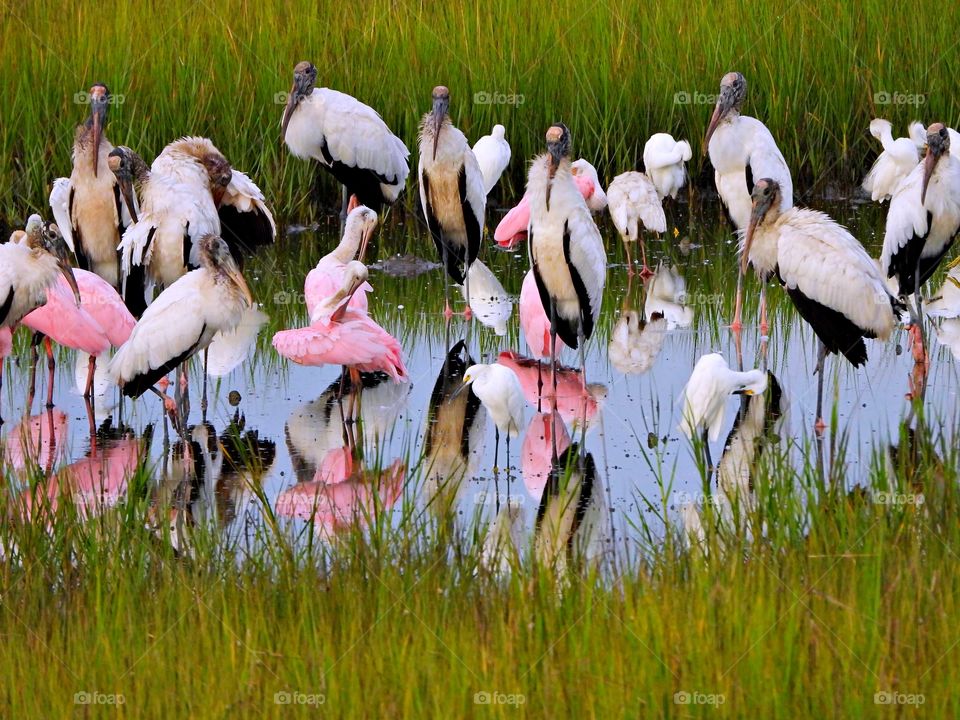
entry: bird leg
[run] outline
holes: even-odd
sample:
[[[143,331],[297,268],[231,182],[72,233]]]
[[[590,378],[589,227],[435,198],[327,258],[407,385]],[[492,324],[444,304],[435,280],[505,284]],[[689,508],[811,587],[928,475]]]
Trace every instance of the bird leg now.
[[[818,386],[815,429],[817,435],[821,436],[826,426],[823,420],[822,407],[822,402],[824,378],[824,369],[827,350],[825,345],[821,340],[819,350],[817,366],[815,372],[818,376]]]
[[[541,408],[542,404],[543,381],[542,374],[542,363],[538,358],[537,363],[537,368],[538,372],[537,377],[537,413],[543,412]],[[2,380],[1,376],[0,380]]]
[[[96,454],[96,424],[95,411],[90,397],[85,395],[84,399],[88,420],[88,427],[90,435],[91,451],[92,456]],[[51,438],[53,437],[51,433]]]
[[[2,410],[2,394],[3,374],[5,359],[0,357],[0,410]],[[2,412],[0,412],[0,427],[3,423]]]
[[[48,409],[54,407],[53,398],[53,394],[54,376],[56,364],[52,348],[52,343],[48,337],[44,337],[45,350],[47,355],[48,375],[47,401],[46,406]]]
[[[499,427],[495,427],[495,453],[493,469],[494,475],[496,476],[499,470],[498,461],[498,456],[500,436]]]
[[[349,192],[346,185],[342,185],[342,199],[340,217],[339,215],[340,223],[341,236],[343,233],[348,213],[349,199]]]
[[[913,350],[913,355],[915,362],[927,364],[928,360],[925,348],[926,347],[923,329],[923,320],[920,289],[921,285],[920,280],[920,263],[918,258],[915,274],[914,296],[916,309],[916,319],[914,324],[916,327],[915,335],[911,329],[911,333],[914,339]]]
[[[92,396],[92,392],[96,368],[96,356],[90,355],[88,363],[88,372],[83,397],[88,401]]]
[[[648,265],[645,250],[645,243],[642,234],[639,237],[639,241],[641,249],[643,265],[640,274],[641,278],[645,280],[653,276],[653,274]]]
[[[470,320],[473,316],[470,300],[470,294],[469,273],[470,263],[465,261],[464,272],[464,283],[466,299],[466,307],[463,313],[465,319]]]
[[[444,266],[443,270],[442,279],[444,286],[445,307],[444,312],[444,318],[448,321],[452,318],[453,312],[450,304],[449,285],[446,274],[448,265],[448,250],[445,244],[441,242],[442,261]]]
[[[762,339],[768,337],[768,326],[766,300],[766,283],[761,282],[760,299],[760,330]]]
[[[742,329],[741,317],[742,307],[742,296],[743,274],[742,272],[738,272],[738,278],[736,292],[734,319],[730,326],[732,331],[739,336]]]
[[[172,423],[178,434],[182,437],[184,436],[180,426],[180,419],[176,401],[155,386],[151,386],[150,390],[162,400],[165,413],[169,416]]]
[[[557,404],[556,400],[557,390],[557,371],[556,348],[556,335],[555,322],[551,322],[551,344],[550,342],[553,394],[553,398],[551,419],[557,412]],[[556,435],[555,431],[551,433],[552,453],[552,461],[554,465],[558,462],[558,453]],[[555,317],[555,312],[554,305],[551,301],[551,315]]]
[[[204,350],[203,362],[204,364],[201,403],[201,408],[202,418],[205,422],[206,419],[208,403],[208,379],[207,372],[209,347]]]
[[[633,277],[635,273],[630,246],[631,239],[625,235],[623,244],[625,249],[627,270],[628,277]]]
[[[713,470],[713,465],[710,451],[709,442],[708,429],[704,428],[702,432],[702,438],[705,466],[704,491],[705,496],[709,497],[711,493],[711,481]]]

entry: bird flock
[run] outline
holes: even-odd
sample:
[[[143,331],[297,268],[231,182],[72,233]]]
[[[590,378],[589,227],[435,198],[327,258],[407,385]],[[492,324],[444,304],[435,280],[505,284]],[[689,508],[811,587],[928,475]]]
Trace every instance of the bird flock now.
[[[85,395],[89,399],[98,358],[106,358],[105,376],[129,398],[155,393],[176,425],[182,408],[166,394],[169,374],[180,369],[178,389],[187,383],[185,360],[202,353],[206,357],[219,336],[234,332],[258,309],[243,273],[245,258],[276,238],[276,224],[263,192],[207,138],[186,136],[170,142],[150,164],[129,147],[111,145],[105,134],[111,93],[100,83],[89,91],[89,116],[76,128],[70,177],[53,180],[49,201],[53,223],[34,215],[0,249],[0,353],[9,354],[13,329],[22,324],[44,337],[51,375],[46,402],[53,404],[53,341],[90,356]],[[760,335],[765,349],[769,333],[765,289],[775,279],[819,340],[816,428],[822,430],[823,365],[829,354],[841,355],[857,368],[867,360],[866,338],[886,340],[906,313],[917,364],[926,364],[922,287],[946,256],[960,228],[960,137],[941,123],[910,125],[909,137],[894,139],[890,122],[876,118],[869,127],[883,148],[862,186],[873,201],[889,203],[882,255],[874,260],[848,230],[822,212],[796,206],[791,172],[770,131],[760,120],[742,114],[748,85],[742,73],[724,74],[702,146],[714,169],[716,189],[741,246],[732,330],[740,340],[745,276],[751,265],[760,281]],[[519,319],[532,359],[504,353],[497,364],[470,366],[463,375],[462,391],[481,400],[500,433],[515,437],[521,427],[525,378],[536,377],[535,402],[557,411],[560,351],[565,347],[580,353],[579,390],[583,411],[596,400],[586,380],[585,349],[601,316],[609,257],[595,216],[607,210],[625,246],[628,274],[635,274],[633,246],[640,244],[640,275],[647,284],[674,284],[671,272],[651,272],[643,237],[667,232],[664,204],[675,200],[687,181],[685,165],[693,156],[689,142],[656,132],[644,145],[641,169],[618,173],[604,190],[594,165],[574,155],[572,130],[559,121],[546,129],[543,153],[530,160],[525,194],[492,231],[495,245],[512,250],[525,240],[530,265],[519,296]],[[296,65],[280,123],[280,140],[294,157],[315,162],[342,186],[342,241],[304,279],[308,324],[275,333],[272,345],[282,357],[301,365],[340,365],[354,387],[362,387],[359,373],[382,372],[397,383],[409,379],[400,343],[370,317],[368,272],[363,260],[382,214],[401,197],[410,173],[410,151],[373,108],[342,92],[317,86],[317,66],[305,61]],[[465,304],[460,312],[469,322],[477,298],[502,287],[483,261],[488,196],[509,165],[512,153],[502,124],[472,145],[451,119],[452,91],[438,84],[419,126],[416,182],[424,228],[450,281],[462,288]],[[731,393],[762,394],[769,386],[765,370],[732,370],[721,355],[702,356],[684,390],[681,430],[689,436],[701,435],[705,445],[717,438],[726,399]],[[665,308],[645,319],[625,308],[611,343],[611,361],[618,368],[648,369],[657,350],[632,344],[646,323],[672,323]],[[444,281],[444,314],[449,322],[454,315],[449,283]]]

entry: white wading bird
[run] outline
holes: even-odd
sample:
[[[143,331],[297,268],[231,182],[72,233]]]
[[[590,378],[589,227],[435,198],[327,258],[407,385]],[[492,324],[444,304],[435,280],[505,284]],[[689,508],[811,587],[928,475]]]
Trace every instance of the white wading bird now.
[[[704,144],[715,170],[715,181],[718,193],[736,230],[744,231],[749,223],[751,214],[751,198],[756,178],[772,178],[780,187],[780,210],[785,211],[793,205],[793,189],[790,171],[768,128],[757,119],[739,114],[747,92],[747,84],[743,74],[731,72],[722,77],[719,97],[704,138]],[[761,335],[767,334],[765,295],[765,286],[775,272],[775,264],[771,264],[769,257],[747,256],[761,280]],[[730,327],[738,333],[741,328],[742,288],[743,274],[742,269],[738,277],[734,320]],[[741,235],[741,254],[745,251]]]
[[[470,306],[469,265],[478,258],[484,224],[485,202],[484,182],[479,165],[463,133],[452,124],[448,116],[449,90],[443,86],[434,87],[432,95],[433,109],[423,117],[420,127],[419,146],[419,192],[424,216],[446,272],[455,283],[464,285],[467,299],[465,316],[469,318],[472,312]],[[452,313],[449,302],[449,285],[445,283],[445,314],[448,318]]]
[[[294,80],[281,123],[281,138],[294,156],[304,159],[313,158],[343,186],[341,220],[345,220],[350,196],[355,194],[359,202],[379,213],[384,205],[392,205],[403,189],[409,172],[409,151],[403,142],[393,134],[377,112],[349,95],[331,89],[315,87],[318,69],[310,62],[304,61],[297,64],[294,70]]]
[[[644,171],[653,183],[661,200],[666,197],[676,198],[679,191],[686,184],[686,171],[684,163],[691,159],[692,151],[689,143],[685,140],[676,141],[669,133],[656,133],[649,138],[644,147],[643,153]]]
[[[720,353],[712,353],[703,356],[698,360],[683,391],[683,409],[679,428],[689,439],[698,436],[702,439],[708,478],[712,470],[709,443],[718,439],[724,418],[724,413],[729,397],[733,394],[751,395],[764,392],[767,384],[767,374],[759,369],[742,372],[732,370]]]
[[[585,186],[592,182],[593,191],[588,193],[585,198],[588,209],[593,213],[598,213],[607,208],[607,197],[600,182],[597,170],[592,164],[583,158],[579,158],[571,163],[570,168],[571,175],[588,181]]]
[[[250,291],[225,242],[217,235],[206,235],[198,241],[200,268],[187,273],[163,291],[146,310],[134,328],[127,342],[120,347],[108,365],[107,371],[110,378],[121,386],[124,395],[135,398],[150,390],[162,396],[166,410],[176,417],[174,401],[152,387],[165,375],[191,357],[208,347],[218,332],[231,332],[240,322],[244,313],[254,303]]]
[[[505,129],[503,125],[496,124],[489,135],[482,136],[473,146],[473,152],[478,162],[483,179],[485,194],[489,195],[508,165],[511,157],[511,148],[505,137]]]
[[[918,164],[920,159],[920,150],[912,138],[904,137],[894,139],[892,133],[892,124],[884,119],[877,118],[870,122],[870,133],[881,142],[883,150],[877,158],[862,183],[863,189],[870,194],[872,200],[882,202],[891,198],[897,186]]]
[[[909,124],[908,130],[910,138],[913,140],[922,156],[927,146],[927,137],[928,131],[921,122],[915,121]],[[950,153],[954,156],[960,158],[960,134],[953,128],[947,127],[947,132],[950,138]]]
[[[606,275],[606,254],[601,236],[586,204],[573,179],[570,162],[571,134],[564,124],[550,126],[546,134],[547,153],[536,158],[530,168],[526,192],[530,198],[529,257],[542,304],[550,320],[551,347],[550,354],[553,360],[553,388],[555,397],[558,372],[556,346],[557,335],[570,348],[580,350],[582,381],[586,393],[584,342],[591,337],[600,312]]]
[[[634,275],[633,261],[630,247],[634,243],[639,242],[641,250],[643,266],[640,275],[645,279],[653,276],[647,262],[642,231],[655,232],[658,236],[666,231],[666,219],[658,192],[654,184],[645,173],[630,171],[617,176],[607,189],[608,206],[611,217],[623,241],[627,262],[627,271],[630,276]]]
[[[463,377],[463,388],[470,387],[483,404],[495,425],[495,444],[494,471],[498,471],[498,452],[501,431],[506,435],[507,467],[508,473],[510,465],[510,439],[518,437],[524,424],[524,395],[519,381],[513,370],[498,363],[496,364],[476,364],[468,367]]]
[[[914,294],[917,316],[914,325],[920,335],[916,340],[922,343],[920,288],[929,279],[952,245],[960,228],[960,160],[951,154],[950,136],[943,124],[935,123],[928,128],[926,156],[898,186],[891,199],[887,218],[881,264],[885,277],[897,279],[901,298]]]
[[[741,258],[741,270],[745,271],[747,258],[753,250],[760,256],[773,259],[779,278],[799,313],[811,326],[820,341],[818,364],[817,430],[823,430],[822,409],[823,369],[827,353],[842,353],[855,368],[865,363],[868,355],[863,338],[887,339],[894,327],[899,301],[889,292],[877,265],[858,241],[842,226],[823,213],[806,208],[792,207],[783,212],[779,186],[773,179],[765,178],[755,183],[751,218],[745,237],[745,252]]]

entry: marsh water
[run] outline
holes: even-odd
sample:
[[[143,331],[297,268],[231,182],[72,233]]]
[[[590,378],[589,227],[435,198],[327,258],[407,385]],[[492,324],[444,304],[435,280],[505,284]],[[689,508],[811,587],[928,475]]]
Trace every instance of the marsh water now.
[[[235,543],[256,542],[266,502],[283,527],[299,540],[313,533],[330,541],[346,527],[384,516],[393,523],[426,512],[485,521],[505,516],[512,537],[529,540],[553,497],[564,495],[551,481],[550,402],[536,403],[537,369],[514,360],[528,398],[524,433],[496,449],[494,428],[469,392],[451,398],[469,362],[496,362],[502,353],[528,354],[519,329],[516,300],[527,265],[525,243],[510,253],[486,244],[481,256],[509,293],[509,302],[480,303],[473,322],[442,317],[444,277],[422,227],[395,212],[378,231],[370,259],[370,314],[402,342],[411,382],[398,385],[377,376],[364,376],[359,394],[338,367],[302,367],[282,362],[269,344],[273,331],[307,322],[301,295],[305,273],[340,240],[336,223],[291,228],[274,246],[248,262],[245,272],[265,318],[252,317],[230,346],[211,353],[207,412],[202,409],[203,366],[192,362],[188,375],[189,414],[184,425],[191,444],[185,449],[153,395],[119,404],[116,389],[101,387],[91,414],[78,389],[86,365],[64,350],[56,355],[54,409],[45,409],[47,363],[40,361],[31,405],[28,336],[21,330],[3,376],[2,407],[8,490],[33,503],[67,492],[91,515],[121,501],[138,462],[144,468],[176,542],[183,542],[184,527],[206,526]],[[562,424],[555,424],[560,455],[571,442],[579,473],[590,473],[567,502],[581,510],[578,522],[594,552],[663,537],[667,524],[677,522],[681,503],[703,491],[703,477],[694,446],[678,430],[681,391],[700,355],[719,350],[737,368],[736,342],[728,328],[736,279],[736,241],[715,204],[691,209],[683,202],[668,208],[668,236],[648,241],[649,263],[659,271],[651,282],[627,277],[620,240],[606,217],[600,222],[610,257],[602,319],[585,353],[589,396],[584,400],[574,371],[561,373],[557,405]],[[825,401],[827,419],[835,413],[824,458],[848,487],[869,484],[878,458],[898,438],[901,422],[913,422],[908,394],[914,366],[905,329],[899,327],[889,342],[868,341],[869,362],[858,370],[832,357],[827,366]],[[778,286],[768,288],[772,329],[763,359],[756,325],[758,281],[748,279],[742,350],[744,368],[765,365],[781,387],[775,426],[777,452],[795,468],[817,462],[814,431],[816,342]],[[958,379],[951,327],[930,326],[931,363],[924,406],[927,428],[953,439]],[[875,257],[880,251],[884,211],[874,205],[847,203],[817,205],[849,227]],[[616,347],[617,323],[629,308],[646,320],[645,350],[626,363]],[[720,439],[710,445],[713,459],[720,458],[741,404],[731,397]],[[563,364],[577,367],[578,357],[568,350]],[[38,474],[50,480],[36,488]],[[938,288],[941,272],[927,291]],[[491,210],[490,227],[500,218]]]

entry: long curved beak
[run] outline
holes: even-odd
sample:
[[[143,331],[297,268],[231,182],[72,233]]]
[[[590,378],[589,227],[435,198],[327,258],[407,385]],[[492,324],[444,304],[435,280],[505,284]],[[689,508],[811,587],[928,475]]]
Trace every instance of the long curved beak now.
[[[72,290],[78,307],[81,305],[81,297],[77,281],[73,269],[66,260],[65,258],[58,258],[58,267]]]
[[[339,302],[335,311],[330,316],[330,322],[339,322],[345,314],[350,302],[355,294],[366,280],[357,278],[344,297]]]
[[[434,102],[433,113],[434,134],[433,149],[433,158],[435,161],[436,157],[440,133],[446,113],[446,109],[440,101]]]
[[[713,134],[726,113],[726,107],[721,99],[716,105],[707,129],[704,139],[702,149],[702,155],[706,156],[708,151],[709,142]]]
[[[94,176],[98,177],[99,151],[103,134],[103,127],[106,108],[98,105],[92,111],[93,152],[93,166]]]
[[[123,199],[133,223],[138,222],[137,210],[132,181],[128,179],[118,179],[118,181]]]
[[[359,261],[363,264],[369,242],[375,229],[371,227],[364,231],[361,239],[361,243],[359,251]]]
[[[924,170],[921,193],[921,204],[925,204],[925,198],[929,182],[939,158],[932,151],[929,146],[924,161]]]
[[[234,267],[226,271],[228,276],[235,284],[239,288],[249,307],[253,307],[253,297],[248,285],[241,271],[238,268]]]
[[[753,242],[756,229],[759,219],[756,214],[752,214],[746,233],[742,255],[740,259],[740,272],[741,276],[746,274],[749,261],[749,253]]]
[[[457,397],[467,390],[472,383],[472,379],[470,380],[465,380],[463,383],[450,397],[451,400]]]
[[[298,104],[303,98],[303,93],[301,93],[295,82],[290,91],[282,120],[280,140],[282,145],[285,141],[285,137],[288,125],[294,111],[295,111]]]

